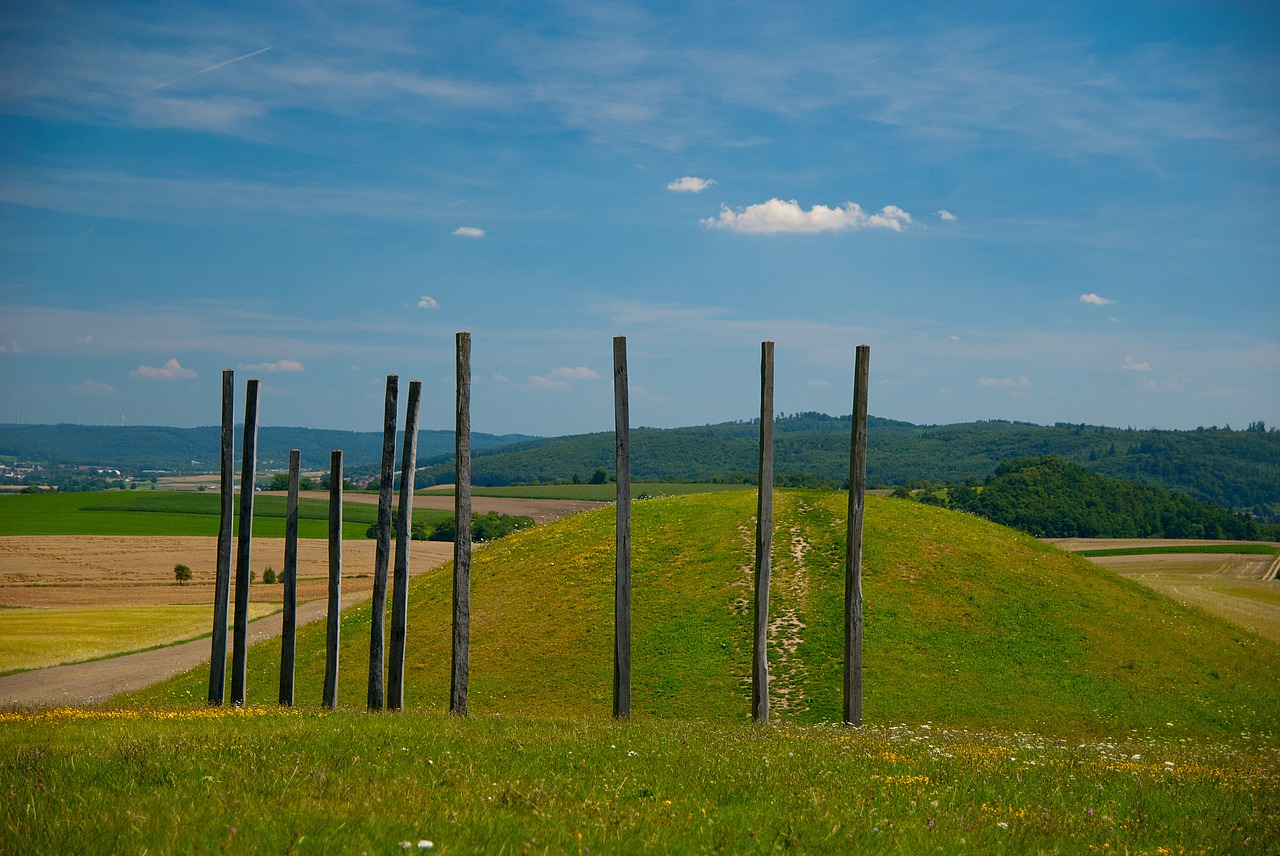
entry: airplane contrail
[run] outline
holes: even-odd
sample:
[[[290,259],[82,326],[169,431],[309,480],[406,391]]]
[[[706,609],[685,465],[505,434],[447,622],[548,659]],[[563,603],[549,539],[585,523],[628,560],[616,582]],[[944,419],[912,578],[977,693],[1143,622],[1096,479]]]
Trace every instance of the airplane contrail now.
[[[272,49],[268,46],[250,53],[227,60],[197,71],[193,72],[163,83],[151,87],[146,91],[153,91],[170,86],[193,77],[204,74],[261,54]]]

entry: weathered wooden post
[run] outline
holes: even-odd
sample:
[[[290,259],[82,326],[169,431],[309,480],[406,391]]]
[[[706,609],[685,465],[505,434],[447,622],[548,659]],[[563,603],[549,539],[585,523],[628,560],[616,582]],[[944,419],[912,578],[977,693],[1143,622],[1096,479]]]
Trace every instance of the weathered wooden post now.
[[[341,596],[343,469],[343,454],[341,450],[332,450],[331,455],[329,514],[328,527],[328,556],[329,560],[326,644],[326,662],[322,705],[329,709],[337,709]]]
[[[404,674],[407,621],[407,591],[409,576],[409,552],[416,467],[416,454],[421,381],[410,381],[402,453],[401,481],[396,520],[396,546],[394,564],[386,706],[390,710],[402,710],[404,706]]]
[[[845,617],[845,652],[843,717],[846,724],[858,726],[862,725],[862,678],[863,608],[861,562],[866,484],[866,458],[869,367],[869,345],[857,345],[856,353],[847,526]]]
[[[631,515],[629,418],[626,337],[614,337],[615,447],[616,456],[615,621],[613,711],[615,718],[628,719],[631,711]]]
[[[250,566],[254,499],[256,480],[256,446],[258,429],[259,395],[259,379],[250,379],[247,384],[238,529],[231,687],[231,705],[243,705],[246,699],[247,631],[251,571]]]
[[[456,454],[454,571],[453,592],[452,676],[451,680],[450,713],[465,716],[467,712],[469,669],[470,602],[470,575],[472,548],[471,518],[472,514],[471,497],[470,396],[471,373],[470,360],[471,345],[469,332],[458,332],[457,337],[455,449]]]
[[[226,678],[227,637],[231,568],[231,549],[234,508],[234,468],[233,447],[234,425],[234,371],[225,369],[222,374],[222,396],[220,458],[221,467],[220,482],[220,517],[217,547],[213,625],[208,700],[211,705],[222,705],[224,701]]]
[[[296,627],[298,540],[298,509],[300,473],[300,450],[290,450],[286,518],[284,566],[282,574],[283,594],[282,634],[279,691],[279,705],[290,707],[294,706],[294,690],[296,647]]]
[[[384,402],[384,430],[379,489],[379,501],[376,524],[376,544],[374,578],[371,608],[371,625],[367,707],[371,710],[381,710],[384,704],[384,652],[388,570],[389,564],[395,449],[397,423],[398,375],[387,375]]]
[[[756,722],[767,723],[769,719],[768,627],[773,517],[772,503],[773,493],[773,452],[774,342],[762,342],[761,371],[761,401],[759,443],[759,469],[755,569],[754,613],[753,678],[752,716]]]

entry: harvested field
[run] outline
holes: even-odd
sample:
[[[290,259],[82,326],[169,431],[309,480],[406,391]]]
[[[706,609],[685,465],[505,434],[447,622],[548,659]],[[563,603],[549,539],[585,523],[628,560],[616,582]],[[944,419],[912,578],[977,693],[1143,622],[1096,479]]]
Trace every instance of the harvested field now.
[[[193,537],[99,536],[16,536],[0,538],[0,606],[21,607],[120,606],[212,603],[216,566],[216,539]],[[328,567],[327,541],[303,540],[299,542],[299,602],[326,596]],[[251,565],[259,581],[250,588],[252,602],[281,602],[283,586],[262,584],[263,571],[270,566],[279,574],[284,562],[284,539],[254,539]],[[372,589],[375,541],[343,541],[343,592],[352,594]],[[415,576],[452,558],[452,543],[413,541],[410,554],[410,573]],[[173,567],[179,563],[188,565],[194,574],[191,583],[181,584],[174,582]]]
[[[1273,641],[1280,641],[1280,580],[1275,579],[1276,557],[1256,554],[1170,554],[1093,557],[1089,560],[1181,602],[1199,607]],[[1225,542],[1217,541],[1120,539],[1064,539],[1053,543],[1069,551],[1167,546],[1220,546]]]

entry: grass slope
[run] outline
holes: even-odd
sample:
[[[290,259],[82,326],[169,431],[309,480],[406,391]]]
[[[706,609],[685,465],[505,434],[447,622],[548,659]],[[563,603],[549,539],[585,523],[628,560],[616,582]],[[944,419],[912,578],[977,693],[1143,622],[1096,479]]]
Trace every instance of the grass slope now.
[[[973,517],[904,501],[872,497],[868,503],[864,554],[866,611],[866,716],[869,723],[924,722],[1091,738],[1139,731],[1173,737],[1218,737],[1270,731],[1280,710],[1280,647],[1030,538]],[[522,533],[477,551],[473,567],[470,711],[474,714],[608,717],[611,699],[613,510],[604,509]],[[640,717],[743,720],[749,712],[750,588],[754,495],[741,492],[645,501],[635,505],[634,548],[633,710]],[[776,495],[771,664],[774,719],[806,724],[838,721],[842,639],[844,498],[842,494],[785,491]],[[442,711],[449,688],[451,576],[444,568],[417,581],[410,593],[406,702],[410,708]],[[359,708],[365,698],[370,607],[364,604],[343,615],[340,703]],[[315,623],[299,634],[298,699],[311,704],[321,697],[324,627]],[[257,646],[250,655],[250,701],[275,698],[279,642]],[[156,686],[141,697],[153,702],[196,701],[205,696],[203,671]]]

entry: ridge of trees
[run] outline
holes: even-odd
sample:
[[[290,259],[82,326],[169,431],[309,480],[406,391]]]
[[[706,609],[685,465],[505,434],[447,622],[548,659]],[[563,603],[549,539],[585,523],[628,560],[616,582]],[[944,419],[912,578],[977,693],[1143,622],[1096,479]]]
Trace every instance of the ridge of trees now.
[[[1247,516],[1155,486],[1111,479],[1053,455],[1006,460],[982,483],[904,486],[893,494],[968,512],[1039,537],[1220,539],[1231,540],[1280,540],[1280,524],[1260,524]]]

